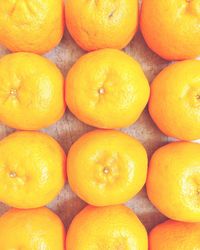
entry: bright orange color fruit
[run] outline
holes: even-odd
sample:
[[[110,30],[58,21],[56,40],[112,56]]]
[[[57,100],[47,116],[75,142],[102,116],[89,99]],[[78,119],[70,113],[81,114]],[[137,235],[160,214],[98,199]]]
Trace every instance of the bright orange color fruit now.
[[[16,132],[0,140],[0,201],[1,201],[13,207],[22,208],[35,208],[45,205],[55,198],[61,190],[65,183],[66,177],[66,172],[65,168],[66,160],[65,154],[61,147],[54,139],[47,135],[39,132]]]
[[[146,230],[135,214],[128,208],[122,205],[117,205],[119,206],[97,207],[88,206],[84,209],[74,218],[67,234],[66,246],[66,250],[94,250],[120,249],[133,250],[138,249],[143,250],[147,250],[148,247]]]
[[[151,201],[163,214],[172,219],[180,221],[191,222],[200,222],[200,144],[188,142],[176,142],[163,146],[154,153],[150,162],[149,171],[146,185],[148,197]]]
[[[137,30],[138,24],[138,0],[93,0],[89,1],[81,0],[66,0],[66,24],[69,31],[72,36],[78,45],[85,50],[89,51],[94,50],[106,48],[110,48],[121,49],[125,47],[131,40],[135,34]]]
[[[146,180],[147,168],[147,155],[145,149],[137,140],[119,131],[99,130],[95,130],[84,135],[72,145],[67,158],[67,163],[68,181],[73,191],[86,202],[92,205],[99,206],[104,206],[124,203],[130,199],[137,193],[138,193],[143,186]]]
[[[36,130],[51,125],[61,118],[64,114],[66,105],[64,99],[64,79],[59,69],[50,61],[38,55],[20,52],[18,53],[10,54],[5,56],[0,59],[0,121],[11,127],[23,130]]]
[[[37,53],[41,54],[46,52],[50,50],[56,46],[60,41],[63,35],[64,31],[64,9],[63,0],[5,0],[0,0],[0,43],[7,47],[9,49],[14,52],[18,52],[20,51]]]
[[[169,220],[167,220],[167,221],[157,226],[150,232],[149,239],[149,250],[181,250],[191,250],[200,249],[200,223],[190,223],[180,222]]]
[[[48,249],[55,250],[65,250],[65,232],[64,227],[61,221],[58,216],[46,208],[39,208],[37,209],[23,210],[15,209],[11,209],[2,216],[0,218],[0,242],[1,250],[27,249],[36,250]]]
[[[198,0],[143,0],[142,5],[140,22],[141,30],[146,41],[149,47],[155,52],[162,57],[168,60],[181,60],[194,58],[200,54],[200,1]]]
[[[102,50],[91,52],[81,57],[72,67],[67,76],[66,83],[66,101],[71,112],[82,121],[90,125],[100,128],[116,128],[129,126],[138,119],[147,103],[149,96],[149,84],[138,62],[123,52],[115,49],[102,49]]]
[[[200,61],[196,60],[188,60],[180,62],[171,65],[166,68],[156,77],[151,86],[151,95],[149,103],[149,111],[152,118],[162,132],[169,136],[178,138],[184,140],[194,140],[200,138]]]

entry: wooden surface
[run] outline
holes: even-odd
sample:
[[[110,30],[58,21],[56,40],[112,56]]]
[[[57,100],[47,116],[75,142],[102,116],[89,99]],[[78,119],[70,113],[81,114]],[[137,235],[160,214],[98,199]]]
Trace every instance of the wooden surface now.
[[[150,118],[147,110],[145,110],[137,122],[133,125],[127,128],[123,129],[123,131],[135,137],[141,141],[145,147],[150,157],[155,150],[167,142],[168,138],[161,134]],[[80,122],[67,110],[62,120],[50,127],[42,130],[57,139],[67,153],[72,143],[76,140],[83,134],[93,128],[90,127]],[[150,82],[168,63],[156,55],[148,49],[139,31],[134,39],[124,51],[140,62],[146,75]],[[60,45],[52,51],[44,56],[46,56],[55,63],[61,70],[64,76],[65,76],[72,65],[84,52],[75,44],[70,36],[66,31],[63,39]],[[48,206],[50,208],[58,214],[66,226],[68,227],[72,219],[86,204],[78,198],[72,192],[67,183],[64,188],[57,198]],[[134,210],[149,231],[154,225],[166,219],[149,202],[144,188],[138,195],[127,203],[128,206]],[[14,130],[0,124],[0,139],[12,132]],[[0,214],[4,213],[9,208],[0,202]],[[4,48],[0,47],[0,55],[2,56],[7,53],[10,53]]]

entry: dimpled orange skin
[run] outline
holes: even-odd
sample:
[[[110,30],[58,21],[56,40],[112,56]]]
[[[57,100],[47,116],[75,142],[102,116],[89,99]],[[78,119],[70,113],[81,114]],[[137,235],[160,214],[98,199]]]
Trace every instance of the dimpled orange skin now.
[[[126,202],[139,192],[145,183],[147,171],[147,155],[143,146],[135,139],[119,131],[99,130],[95,130],[84,135],[72,145],[67,158],[67,163],[68,181],[73,191],[86,202],[92,205],[99,206],[103,206],[119,204]]]
[[[122,205],[117,206],[97,207],[88,206],[84,209],[77,215],[76,215],[69,228],[67,235],[66,246],[66,250],[94,250],[113,249],[136,250],[134,249],[143,250],[148,250],[147,235],[146,230],[135,214],[128,208]]]
[[[80,58],[72,67],[67,76],[66,83],[66,101],[71,112],[79,119],[89,125],[100,128],[117,128],[129,126],[139,118],[148,101],[150,91],[148,82],[139,64],[132,58],[123,52],[115,49],[104,49],[97,51],[88,53]]]
[[[176,250],[185,250],[200,249],[200,223],[190,223],[180,222],[169,220],[167,220],[167,221],[161,224],[156,226],[150,233],[149,238],[149,250],[167,250],[171,249]]]
[[[72,36],[78,45],[85,50],[89,51],[106,48],[112,48],[121,49],[125,47],[131,40],[135,34],[137,30],[138,24],[138,0],[109,0],[111,1],[103,0],[93,1],[75,0],[67,0],[66,3],[66,24],[69,31]]]
[[[66,172],[65,168],[66,160],[65,154],[61,147],[54,139],[47,135],[39,132],[16,132],[0,140],[0,201],[1,201],[13,207],[20,208],[34,208],[43,206],[47,204],[55,198],[61,190],[65,183],[66,179]]]
[[[200,144],[188,142],[175,142],[162,147],[154,153],[150,162],[148,176],[146,184],[148,197],[158,210],[171,219],[188,222],[200,222]]]
[[[151,95],[149,103],[149,111],[152,118],[162,132],[169,136],[184,140],[194,140],[200,138],[200,61],[196,60],[187,60],[185,61],[179,62],[171,65],[166,68],[156,77],[151,86]]]
[[[59,69],[50,61],[36,54],[19,52],[19,53],[10,54],[5,56],[0,59],[0,121],[5,124],[16,129],[27,130],[36,130],[50,125],[54,123],[62,117],[65,111],[66,106],[64,98],[64,79]]]
[[[24,51],[25,52],[31,52],[41,54],[46,52],[50,50],[56,46],[60,41],[63,35],[64,31],[64,6],[62,0],[19,0],[0,0],[0,43],[7,47],[10,50],[14,52]]]
[[[167,60],[179,60],[195,58],[196,56],[200,55],[200,1],[198,0],[154,0],[143,0],[142,5],[140,21],[140,25],[142,33],[149,47],[155,52],[159,55]]]
[[[65,250],[65,232],[64,227],[61,221],[58,216],[46,208],[39,208],[37,209],[23,210],[15,209],[11,209],[2,216],[0,218],[0,242],[1,250],[22,249],[26,249],[37,250],[42,249],[61,250]]]

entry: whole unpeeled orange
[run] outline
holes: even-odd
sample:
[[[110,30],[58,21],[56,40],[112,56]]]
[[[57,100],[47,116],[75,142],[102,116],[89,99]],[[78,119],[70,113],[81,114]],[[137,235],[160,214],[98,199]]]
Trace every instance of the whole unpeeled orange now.
[[[64,29],[64,9],[63,0],[5,0],[0,0],[0,43],[2,44],[12,51],[15,52],[24,51],[22,52],[44,53],[50,50],[56,46],[60,41],[63,35]]]
[[[179,60],[195,58],[196,56],[200,55],[200,1],[198,0],[143,0],[142,5],[140,22],[141,30],[146,41],[148,45],[151,49],[162,57],[168,60]]]
[[[167,220],[167,221],[163,223],[158,225],[150,232],[149,239],[149,250],[182,250],[180,249],[187,250],[191,250],[200,249],[200,240],[199,242],[200,234],[200,223],[190,223],[180,222],[169,220]]]
[[[119,131],[115,131],[95,130],[84,135],[73,144],[68,154],[67,161],[67,168],[69,184],[74,192],[80,197],[88,203],[97,206],[103,206],[119,204],[126,202],[139,192],[143,186],[146,180],[147,166],[147,155],[143,146],[135,139]]]
[[[11,127],[23,130],[36,130],[51,125],[61,118],[64,114],[66,105],[64,99],[64,79],[59,69],[50,61],[36,54],[19,52],[19,53],[10,54],[5,56],[0,59],[0,121]]]
[[[149,85],[140,65],[132,58],[123,52],[115,49],[102,49],[102,50],[91,52],[83,56],[73,65],[68,74],[66,80],[66,101],[71,112],[80,120],[90,125],[100,128],[116,128],[129,126],[137,120],[148,102],[149,94]]]
[[[0,201],[5,203],[13,207],[22,208],[33,208],[40,207],[47,204],[55,198],[61,190],[66,180],[65,159],[65,154],[61,147],[54,139],[47,135],[39,132],[16,132],[0,140]]]
[[[122,205],[116,206],[100,207],[102,208],[88,206],[84,209],[74,218],[67,234],[66,246],[66,250],[99,250],[116,249],[136,250],[134,249],[143,250],[147,250],[148,246],[146,230],[135,214],[128,208]]]
[[[112,48],[121,49],[125,47],[131,40],[135,34],[137,29],[138,23],[138,0],[94,0],[90,1],[78,0],[66,0],[66,24],[69,31],[72,36],[79,46],[84,49],[88,51],[100,49],[105,48]]]
[[[175,220],[189,222],[200,222],[200,144],[189,142],[174,142],[176,143],[171,143],[160,148],[154,153],[150,162],[148,176],[146,185],[147,189],[147,193],[150,200],[158,209],[161,212],[168,217]]]
[[[196,60],[188,60],[176,63],[169,66],[163,70],[161,72],[154,80],[151,86],[151,94],[149,104],[149,111],[152,118],[162,132],[169,136],[184,140],[194,140],[200,138],[200,61]]]
[[[27,249],[34,250],[40,250],[44,249],[55,250],[65,250],[65,230],[63,225],[61,221],[58,216],[46,208],[39,208],[37,209],[23,210],[15,209],[11,209],[2,216],[0,218],[0,244],[1,250]]]

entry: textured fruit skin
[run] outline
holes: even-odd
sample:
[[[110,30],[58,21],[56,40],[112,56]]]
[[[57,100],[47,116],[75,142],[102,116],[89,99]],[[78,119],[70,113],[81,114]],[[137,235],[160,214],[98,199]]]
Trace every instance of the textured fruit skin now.
[[[78,45],[85,50],[89,51],[107,48],[123,49],[131,40],[135,34],[137,30],[138,24],[138,0],[109,0],[111,1],[101,0],[96,1],[94,0],[90,1],[78,0],[67,0],[66,3],[66,8],[65,12],[66,16],[66,24],[69,31],[72,36]]]
[[[167,221],[161,224],[156,226],[150,233],[149,238],[149,250],[167,250],[171,249],[176,250],[183,250],[200,249],[200,223],[190,223],[180,222],[169,220],[167,220]]]
[[[61,147],[54,139],[47,135],[39,132],[16,132],[0,140],[0,201],[1,201],[13,207],[22,208],[35,208],[45,205],[55,198],[61,190],[66,180],[66,169],[65,165],[66,163],[65,154]]]
[[[63,35],[64,31],[64,6],[62,0],[5,0],[0,0],[0,43],[7,47],[10,50],[14,52],[18,52],[22,51],[27,52],[31,52],[41,54],[46,52],[50,50],[56,46],[60,41]]]
[[[73,191],[80,197],[88,203],[97,206],[104,206],[120,204],[126,202],[139,192],[145,183],[147,172],[147,155],[145,149],[139,141],[119,131],[95,130],[84,135],[72,145],[67,158],[67,163],[68,181]]]
[[[150,91],[148,82],[138,62],[123,52],[115,49],[102,49],[102,50],[91,52],[81,57],[72,67],[67,76],[66,83],[66,101],[71,112],[80,120],[94,127],[110,129],[124,127],[128,126],[135,122],[140,116],[148,101]]]
[[[59,69],[50,61],[36,54],[19,52],[19,53],[10,54],[3,57],[0,60],[0,121],[5,124],[11,127],[22,130],[36,130],[50,125],[54,123],[62,117],[65,111],[66,106],[64,98],[64,79]]]
[[[200,144],[188,142],[176,142],[163,146],[154,153],[150,162],[148,176],[146,184],[148,197],[158,210],[171,219],[188,222],[200,222],[200,193],[199,195],[200,187]]]
[[[140,20],[140,25],[142,33],[149,47],[155,52],[162,57],[167,60],[181,60],[194,58],[200,54],[200,1],[198,0],[154,0],[142,0],[142,6]]]
[[[171,65],[166,68],[156,77],[151,85],[151,94],[149,102],[149,111],[152,118],[162,132],[169,136],[184,140],[194,140],[200,138],[200,61],[196,60],[186,60]]]
[[[37,209],[23,210],[15,209],[11,209],[2,216],[0,218],[0,242],[1,250],[21,249],[42,250],[42,249],[49,250],[65,250],[65,232],[64,227],[61,221],[58,216],[46,208],[39,208]]]
[[[128,208],[122,205],[117,206],[99,207],[88,206],[84,209],[75,217],[70,226],[69,230],[67,234],[66,246],[66,250],[96,250],[119,249],[136,250],[134,249],[146,250],[148,249],[147,236],[146,230],[135,214]]]

